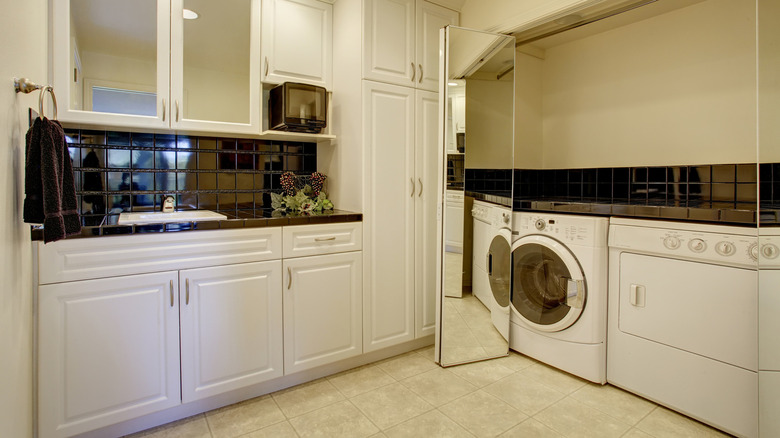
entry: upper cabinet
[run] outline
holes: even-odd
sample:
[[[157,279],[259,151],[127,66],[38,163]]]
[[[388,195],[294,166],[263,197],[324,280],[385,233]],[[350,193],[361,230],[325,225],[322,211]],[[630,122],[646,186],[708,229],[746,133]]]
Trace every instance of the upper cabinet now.
[[[184,130],[204,130],[212,132],[245,133],[255,133],[259,131],[261,86],[258,82],[260,58],[260,0],[171,0],[171,127]],[[190,18],[193,12],[197,14],[197,18]]]
[[[434,91],[438,91],[439,45],[439,30],[446,25],[458,25],[458,13],[426,1],[418,0],[366,0],[364,4],[364,13],[363,78],[372,80]]]
[[[262,36],[262,81],[270,83],[281,83],[287,81],[306,83],[332,89],[332,5],[315,0],[263,0]]]
[[[53,31],[53,86],[67,107],[59,109],[59,120],[87,125],[236,133],[260,133],[260,64],[260,0],[226,0],[218,2],[203,0],[140,0],[129,2],[118,0],[52,0]]]

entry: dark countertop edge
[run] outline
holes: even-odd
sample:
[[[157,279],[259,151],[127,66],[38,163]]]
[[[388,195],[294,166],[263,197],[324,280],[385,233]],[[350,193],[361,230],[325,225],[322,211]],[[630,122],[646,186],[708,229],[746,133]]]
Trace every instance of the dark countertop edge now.
[[[746,226],[757,226],[759,218],[762,225],[770,225],[780,222],[780,210],[763,210],[759,211],[746,209],[681,207],[676,206],[596,203],[556,201],[541,201],[523,200],[516,203],[514,210],[522,212],[539,211],[558,213],[572,213],[605,216],[615,216],[641,218],[700,222]]]
[[[129,235],[154,233],[193,231],[267,227],[356,222],[362,222],[364,214],[347,211],[336,211],[330,214],[305,216],[292,216],[264,218],[230,219],[214,221],[190,221],[167,223],[128,225],[107,225],[82,227],[81,233],[67,237],[67,240],[118,235]],[[43,228],[39,226],[33,226],[31,230],[31,241],[44,241]]]
[[[496,195],[467,191],[463,191],[464,195],[472,198],[476,200],[484,201],[499,205],[504,206],[508,208],[512,208],[513,203],[511,197]]]

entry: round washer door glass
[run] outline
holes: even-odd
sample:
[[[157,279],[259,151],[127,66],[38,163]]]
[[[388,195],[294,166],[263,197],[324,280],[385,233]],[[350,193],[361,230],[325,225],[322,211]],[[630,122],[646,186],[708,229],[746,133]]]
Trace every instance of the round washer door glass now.
[[[510,297],[511,275],[511,247],[509,241],[508,233],[503,233],[495,236],[491,242],[487,256],[487,272],[490,285],[493,296],[497,304],[503,308],[509,306]]]
[[[556,240],[541,236],[525,236],[514,243],[512,255],[513,275],[512,305],[526,323],[539,331],[553,332],[562,330],[574,324],[581,314],[585,304],[587,292],[581,267],[569,250]]]

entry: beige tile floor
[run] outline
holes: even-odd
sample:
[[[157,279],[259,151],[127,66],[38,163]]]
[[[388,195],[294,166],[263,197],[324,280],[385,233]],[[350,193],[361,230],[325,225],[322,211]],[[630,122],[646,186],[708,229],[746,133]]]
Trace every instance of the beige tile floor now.
[[[514,352],[507,357],[442,369],[433,362],[433,346],[382,361],[135,434],[131,437],[172,438],[359,437],[604,437],[648,438],[685,437],[721,437],[727,435],[686,417],[614,387],[592,384]]]

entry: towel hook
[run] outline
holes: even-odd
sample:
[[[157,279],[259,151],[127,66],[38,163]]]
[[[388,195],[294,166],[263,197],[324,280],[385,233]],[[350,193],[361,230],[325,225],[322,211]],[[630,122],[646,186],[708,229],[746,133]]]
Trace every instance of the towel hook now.
[[[48,85],[44,86],[38,85],[25,78],[14,78],[14,86],[17,93],[21,92],[28,94],[35,90],[41,90],[39,98],[39,117],[44,118],[44,95],[48,92],[51,96],[53,107],[53,120],[57,120],[57,103],[55,94],[52,86]]]

